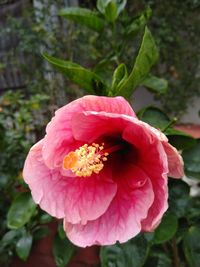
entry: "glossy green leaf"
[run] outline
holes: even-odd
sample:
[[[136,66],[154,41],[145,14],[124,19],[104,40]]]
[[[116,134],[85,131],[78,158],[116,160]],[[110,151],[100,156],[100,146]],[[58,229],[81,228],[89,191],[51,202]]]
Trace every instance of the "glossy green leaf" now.
[[[103,14],[104,14],[105,8],[108,3],[110,0],[97,0],[97,8],[99,11],[100,12]]]
[[[34,240],[38,240],[43,238],[49,234],[50,233],[49,228],[48,226],[40,226],[33,232],[33,236]]]
[[[123,11],[127,2],[127,0],[98,0],[97,3],[97,9],[103,14],[104,14],[108,22],[114,22],[117,18],[119,14]]]
[[[172,264],[173,262],[171,258],[170,259],[169,255],[163,253],[163,254],[160,253],[157,258],[157,265],[153,267],[169,267],[173,266]]]
[[[170,267],[174,266],[172,264],[172,259],[169,257],[170,256],[166,254],[161,251],[157,251],[155,252],[153,251],[152,255],[148,259],[144,266],[145,267]]]
[[[199,267],[200,265],[200,241],[199,243],[200,237],[200,226],[198,225],[199,226],[194,226],[190,227],[187,233],[184,238],[184,241],[183,245],[185,256],[190,267]]]
[[[128,36],[134,36],[137,32],[145,27],[148,21],[152,15],[152,11],[150,7],[146,7],[148,8],[143,12],[138,17],[133,19],[133,21],[129,24],[125,30],[125,35]]]
[[[179,218],[178,224],[178,228],[176,234],[176,240],[177,244],[181,244],[180,243],[183,239],[185,235],[188,230],[189,227],[188,220],[189,222],[188,217],[188,213],[187,215],[187,219],[185,218]],[[190,209],[188,210],[189,212],[190,210]],[[191,206],[189,207],[191,208]]]
[[[138,112],[138,117],[142,120],[146,122],[154,127],[161,129],[163,129],[169,125],[170,121],[169,117],[161,110],[159,108],[153,107],[148,107],[143,109]]]
[[[114,266],[119,267],[142,267],[145,261],[149,251],[149,248],[147,240],[145,239],[143,235],[140,235],[123,244],[118,244],[111,246],[106,246],[101,248],[101,252],[100,255],[102,267]]]
[[[16,245],[16,252],[19,258],[25,261],[26,261],[27,257],[28,258],[32,245],[33,237],[29,234],[31,233],[25,233],[18,241]]]
[[[178,226],[178,221],[177,217],[173,214],[172,213],[168,213],[164,215],[160,224],[156,230],[155,229],[154,242],[156,244],[161,244],[171,239],[175,234],[177,230]]]
[[[165,132],[169,140],[169,142],[179,150],[181,150],[189,148],[195,145],[196,141],[193,137],[188,134],[181,131],[177,130],[173,128],[168,128]]]
[[[114,95],[115,89],[116,91],[119,86],[120,88],[120,86],[127,77],[127,69],[125,64],[120,64],[115,70],[113,75],[112,86],[111,91]]]
[[[44,224],[51,222],[53,219],[53,217],[46,213],[44,213],[40,216],[39,221],[39,223]]]
[[[104,14],[108,22],[113,22],[117,19],[118,15],[118,12],[116,3],[112,0],[110,1],[109,1],[105,8]]]
[[[4,246],[9,245],[9,244],[14,242],[15,240],[19,235],[19,231],[17,230],[11,230],[9,231],[3,235],[2,239],[0,241],[1,245]]]
[[[170,179],[169,180],[169,211],[173,213],[179,218],[186,216],[187,216],[190,202],[190,195],[189,197],[190,188],[186,183],[180,180]]]
[[[200,139],[198,139],[195,145],[190,148],[183,151],[183,157],[185,165],[185,170],[186,174],[188,177],[200,179]]]
[[[200,179],[200,173],[199,172],[195,172],[189,171],[185,169],[185,174],[186,174],[188,178],[196,179]]]
[[[63,17],[81,24],[84,25],[93,30],[100,32],[104,29],[104,24],[105,26],[104,20],[98,17],[97,13],[88,9],[84,8],[76,7],[69,7],[62,9],[59,13],[59,15]]]
[[[166,92],[168,88],[168,84],[167,80],[150,75],[148,76],[142,81],[141,85],[145,86],[146,87],[152,91],[159,94],[166,93]]]
[[[127,98],[130,97],[134,90],[144,79],[148,75],[151,68],[156,62],[158,58],[158,51],[155,42],[151,33],[147,27],[145,27],[145,31],[143,37],[142,43],[133,68],[132,71],[129,76],[123,83],[120,87],[116,95],[121,95]]]
[[[193,224],[199,221],[200,215],[200,197],[195,197],[197,198],[191,197],[190,201],[189,205],[190,204],[187,215],[187,219]]]
[[[118,15],[123,11],[126,5],[127,1],[128,0],[115,0],[117,5],[117,9]]]
[[[154,234],[154,232],[146,232],[143,234],[145,238],[148,242],[149,244],[153,244]]]
[[[104,94],[106,89],[106,85],[103,82],[100,77],[93,72],[87,69],[86,69],[79,65],[75,63],[68,61],[63,60],[50,56],[46,53],[42,54],[46,60],[50,63],[57,69],[63,73],[68,77],[68,79],[75,83],[79,85],[89,93],[94,94],[95,92],[99,94],[99,95],[103,95]]]
[[[61,223],[63,222],[59,223],[58,228],[58,234],[61,240],[62,239],[66,239],[66,234],[63,227],[63,223]]]
[[[64,267],[67,265],[71,258],[74,252],[75,248],[70,242],[67,238],[63,239],[60,238],[58,234],[55,237],[53,247],[53,253],[55,262],[57,267]]]
[[[36,205],[33,201],[31,196],[30,193],[26,192],[25,192],[18,195],[13,202],[10,208],[9,209],[7,216],[7,224],[8,228],[13,229],[17,229],[21,227],[26,224],[30,220],[36,209]]]

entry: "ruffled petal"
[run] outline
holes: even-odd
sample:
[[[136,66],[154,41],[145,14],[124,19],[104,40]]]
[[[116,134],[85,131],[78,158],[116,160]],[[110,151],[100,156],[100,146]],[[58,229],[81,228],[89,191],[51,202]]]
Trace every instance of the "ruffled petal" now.
[[[151,180],[155,194],[155,199],[153,204],[149,211],[148,218],[143,224],[143,230],[148,231],[152,230],[157,226],[168,206],[167,202],[168,194],[167,182],[168,166],[168,161],[166,153],[163,146],[167,139],[164,135],[147,124],[135,118],[132,118],[128,116],[105,113],[86,112],[77,114],[77,120],[74,121],[72,128],[77,139],[83,140],[87,138],[90,142],[103,135],[118,135],[134,147],[137,153],[137,163],[145,172]],[[96,133],[94,128],[94,127],[96,127]]]
[[[161,141],[152,132],[147,126],[140,122],[140,125],[136,125],[127,127],[124,132],[123,138],[134,145],[135,147],[139,147],[138,153],[139,158],[137,163],[142,169],[150,179],[152,184],[155,197],[153,203],[148,212],[147,218],[143,220],[142,225],[142,231],[152,231],[159,224],[162,217],[168,207],[168,201],[167,203],[168,195],[167,179],[168,167],[168,163],[166,154]]]
[[[82,98],[81,102],[82,110],[85,111],[89,111],[102,112],[102,111],[107,113],[120,114],[128,115],[134,117],[136,117],[135,113],[129,103],[124,98],[120,96],[116,97],[102,97],[90,95],[91,96],[86,96]]]
[[[155,135],[161,141],[164,148],[166,155],[167,153],[168,165],[168,170],[169,168],[168,176],[172,177],[173,178],[180,178],[184,176],[184,165],[183,160],[177,149],[168,143],[168,139],[167,138],[160,130],[156,129],[145,123],[143,123],[145,127]]]
[[[67,154],[71,151],[82,145],[75,140],[71,128],[71,121],[72,115],[83,110],[77,101],[75,101],[59,109],[55,113],[55,115],[49,123],[46,128],[46,134],[44,138],[44,142],[42,150],[43,158],[47,166],[52,169],[54,168],[61,167],[63,158]]]
[[[79,177],[68,177],[62,176],[58,170],[50,170],[44,163],[41,152],[43,144],[43,140],[42,140],[33,146],[29,153],[24,166],[23,175],[25,181],[30,187],[34,201],[39,204],[41,208],[53,216],[60,218],[66,217],[70,223],[85,223],[89,220],[95,219],[102,215],[108,207],[116,193],[117,189],[117,185],[112,180],[111,174],[108,168],[104,168],[99,175],[94,175],[85,178]]]
[[[43,144],[43,140],[41,140],[32,147],[29,153],[25,162],[23,173],[24,180],[29,186],[31,190],[32,196],[35,202],[40,205],[41,208],[53,216],[58,217],[56,218],[61,218],[65,217],[65,189],[67,185],[67,181],[63,179],[59,172],[56,170],[52,170],[48,169],[43,160],[41,151]]]
[[[150,232],[152,231],[159,225],[164,214],[167,211],[168,207],[168,192],[167,181],[167,177],[163,177],[162,179],[158,180],[159,179],[151,180],[155,196],[154,201],[148,212],[147,218],[142,221],[142,230],[145,231]]]
[[[183,160],[181,156],[177,150],[177,149],[172,146],[168,143],[166,142],[162,142],[164,148],[167,155],[169,171],[168,176],[169,176],[173,178],[180,178],[184,176],[184,165]]]
[[[84,142],[92,143],[93,142],[97,139],[103,136],[117,136],[121,137],[124,128],[131,119],[131,117],[124,115],[101,112],[88,111],[86,112],[78,113],[73,117],[72,122],[72,128],[73,134],[77,141],[78,140]]]
[[[104,168],[98,175],[94,174],[89,177],[77,177],[74,179],[70,179],[66,192],[66,200],[65,198],[66,206],[66,217],[67,221],[73,224],[79,223],[86,224],[88,220],[95,220],[105,212],[110,204],[115,195],[117,191],[117,184],[113,182],[110,178],[111,176],[111,172],[109,168]]]
[[[65,218],[64,223],[64,228],[69,239],[75,244],[82,247],[90,246],[94,244],[103,245],[111,245],[117,242],[125,242],[139,233],[141,229],[141,222],[147,215],[149,207],[153,204],[154,195],[151,183],[149,179],[142,170],[133,165],[131,166],[127,166],[128,170],[124,175],[121,173],[118,178],[118,191],[106,212],[99,218],[93,221],[88,221],[86,225],[78,224],[71,224]]]
[[[128,102],[122,97],[109,97],[89,96],[85,96],[68,104],[61,108],[56,111],[54,116],[47,126],[46,131],[46,135],[44,139],[44,143],[42,151],[44,160],[47,166],[52,169],[61,166],[62,162],[63,156],[67,154],[72,150],[82,145],[75,141],[71,128],[71,121],[74,115],[80,112],[86,111],[105,112],[116,114],[125,114],[129,116],[136,117],[134,112]]]

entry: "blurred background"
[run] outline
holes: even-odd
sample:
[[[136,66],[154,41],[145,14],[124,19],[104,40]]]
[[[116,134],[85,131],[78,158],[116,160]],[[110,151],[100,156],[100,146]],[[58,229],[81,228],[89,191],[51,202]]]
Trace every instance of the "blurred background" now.
[[[160,59],[153,69],[153,73],[167,81],[167,88],[163,89],[165,93],[154,93],[141,86],[131,97],[134,109],[138,111],[146,106],[155,105],[172,117],[176,117],[179,124],[187,124],[185,128],[194,129],[196,137],[200,137],[200,118],[200,12],[200,0],[194,0],[145,0],[128,0],[125,8],[118,18],[117,26],[106,27],[103,33],[96,32],[89,28],[58,16],[59,11],[63,8],[72,6],[88,8],[96,11],[96,0],[0,0],[0,215],[0,266],[34,266],[65,266],[73,253],[74,249],[67,240],[63,239],[62,224],[54,221],[51,217],[35,207],[30,201],[27,211],[28,217],[22,218],[22,222],[12,222],[10,228],[8,221],[19,216],[24,203],[28,201],[27,189],[22,180],[22,171],[24,160],[30,147],[45,134],[45,126],[57,108],[86,93],[48,64],[42,56],[43,51],[62,59],[70,60],[91,69],[107,80],[111,77],[114,69],[119,63],[125,63],[129,72],[135,59],[145,26],[147,23],[153,35],[160,52]],[[88,256],[91,252],[84,252],[87,256],[83,256],[92,261],[87,264],[74,266],[98,266],[98,260],[96,256],[98,248],[94,248],[93,256]],[[10,211],[11,205],[19,192],[24,192],[21,204]],[[33,249],[37,256],[29,257]],[[162,267],[171,266],[169,262]],[[191,266],[200,267],[200,264]],[[188,266],[183,264],[175,266]],[[46,240],[38,243],[38,240]],[[123,41],[121,35],[125,36]],[[56,234],[56,239],[52,240]]]
[[[45,92],[47,90],[53,104],[62,104],[66,102],[62,95],[73,94],[69,88],[69,84],[59,75],[54,75],[41,56],[41,51],[48,51],[57,56],[77,62],[92,68],[95,64],[101,60],[110,47],[102,40],[97,39],[96,33],[87,29],[84,26],[76,25],[57,16],[58,11],[65,6],[81,6],[95,9],[96,1],[61,0],[55,1],[31,1],[25,0],[11,1],[1,0],[0,5],[0,13],[1,17],[0,24],[1,29],[0,34],[0,90],[1,94],[9,90],[22,92],[28,95],[32,92],[37,93]],[[157,72],[169,81],[169,85],[170,89],[166,94],[156,98],[165,110],[179,117],[185,122],[198,121],[198,108],[200,90],[199,86],[200,72],[199,38],[200,32],[199,26],[200,22],[199,9],[200,4],[198,0],[171,1],[139,1],[128,1],[126,10],[132,18],[137,17],[148,5],[152,6],[153,14],[148,24],[152,31],[160,50],[160,58],[159,63],[156,67]],[[124,55],[123,61],[131,66],[134,56],[134,40]],[[144,104],[152,102],[152,95],[148,94]],[[52,74],[55,80],[50,82]],[[137,94],[137,102],[141,100]],[[135,103],[139,108],[142,104]],[[146,94],[143,90],[141,94]],[[188,113],[192,114],[189,118]]]

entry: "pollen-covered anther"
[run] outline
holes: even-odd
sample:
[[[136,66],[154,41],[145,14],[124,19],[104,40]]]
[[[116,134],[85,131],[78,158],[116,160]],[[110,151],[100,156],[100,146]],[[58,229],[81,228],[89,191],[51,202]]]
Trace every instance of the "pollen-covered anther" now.
[[[104,153],[103,154],[104,144],[103,142],[101,145],[94,143],[92,143],[92,145],[85,144],[78,149],[74,151],[72,151],[64,157],[63,164],[63,168],[66,170],[70,169],[70,170],[78,176],[82,176],[85,177],[89,176],[93,173],[97,174],[102,170],[104,166],[103,162],[107,160],[107,156],[110,154],[106,152]]]

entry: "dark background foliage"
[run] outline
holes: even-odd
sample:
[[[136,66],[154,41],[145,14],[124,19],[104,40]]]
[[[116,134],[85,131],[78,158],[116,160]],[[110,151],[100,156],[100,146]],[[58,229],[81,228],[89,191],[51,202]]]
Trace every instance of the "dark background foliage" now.
[[[79,86],[68,79],[68,74],[62,75],[45,61],[41,55],[42,51],[61,59],[70,60],[92,70],[106,85],[107,89],[97,83],[93,93],[102,94],[113,94],[119,84],[113,85],[113,72],[121,63],[125,63],[129,74],[141,46],[145,25],[149,27],[160,50],[160,59],[152,70],[156,83],[151,80],[141,81],[137,83],[153,90],[155,97],[161,101],[164,112],[156,107],[145,108],[137,114],[140,118],[165,132],[172,144],[182,151],[185,162],[185,169],[187,176],[200,179],[199,143],[187,135],[177,131],[173,127],[175,121],[172,116],[180,116],[200,93],[199,82],[200,73],[199,36],[199,14],[200,4],[199,0],[187,1],[161,1],[157,0],[147,1],[127,1],[126,9],[121,12],[117,19],[110,23],[109,16],[100,15],[107,26],[103,32],[99,32],[56,15],[70,1],[58,0],[55,5],[53,0],[38,0],[39,5],[33,7],[34,1],[0,1],[1,22],[0,35],[0,170],[0,263],[4,266],[9,265],[16,255],[21,259],[26,261],[31,251],[32,244],[49,234],[48,223],[54,219],[43,212],[33,203],[29,191],[22,178],[22,169],[25,158],[30,147],[45,134],[45,126],[56,109],[60,106],[85,93],[79,81]],[[101,266],[136,267],[149,267],[153,266],[162,267],[199,267],[200,263],[199,245],[200,221],[200,196],[190,197],[190,188],[185,182],[170,180],[169,184],[170,190],[169,209],[155,233],[147,234],[142,234],[125,244],[105,247],[101,249]],[[66,266],[76,249],[66,238],[60,223],[58,228],[53,247],[55,263],[58,267]],[[82,1],[79,6],[96,10],[96,1]],[[115,72],[114,78],[124,78],[125,69],[124,64],[121,69]],[[142,58],[140,68],[142,68],[145,58]],[[151,43],[148,33],[146,41]],[[156,55],[153,55],[151,60],[155,61]]]

